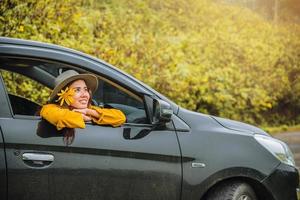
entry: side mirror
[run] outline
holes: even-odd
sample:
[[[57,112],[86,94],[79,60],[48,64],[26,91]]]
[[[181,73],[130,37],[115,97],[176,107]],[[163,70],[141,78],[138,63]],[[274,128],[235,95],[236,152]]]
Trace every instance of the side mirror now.
[[[173,111],[170,104],[162,100],[156,99],[154,99],[153,104],[153,124],[161,124],[165,123],[170,122],[172,117]]]

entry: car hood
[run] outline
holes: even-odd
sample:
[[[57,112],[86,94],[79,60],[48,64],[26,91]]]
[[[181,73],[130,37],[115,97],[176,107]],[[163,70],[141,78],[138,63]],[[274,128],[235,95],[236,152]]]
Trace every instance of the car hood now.
[[[236,131],[240,131],[253,134],[258,134],[269,135],[266,132],[259,128],[252,125],[251,125],[237,121],[223,118],[212,116],[212,118],[216,120],[219,124],[228,129],[234,130]]]

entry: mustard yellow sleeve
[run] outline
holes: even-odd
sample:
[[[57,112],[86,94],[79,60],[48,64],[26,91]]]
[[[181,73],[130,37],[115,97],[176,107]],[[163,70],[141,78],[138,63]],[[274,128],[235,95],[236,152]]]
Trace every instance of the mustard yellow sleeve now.
[[[100,125],[111,125],[114,127],[120,126],[121,125],[125,123],[126,119],[126,118],[122,111],[121,111],[117,109],[112,109],[102,108],[94,106],[91,106],[91,109],[96,110],[99,114],[99,119],[93,118],[92,117],[93,122],[94,122]]]
[[[84,121],[81,113],[75,112],[65,108],[63,108],[55,104],[48,104],[43,106],[40,113],[41,117],[48,121],[50,123],[56,126],[57,130],[60,130],[64,128],[85,128],[85,123]]]

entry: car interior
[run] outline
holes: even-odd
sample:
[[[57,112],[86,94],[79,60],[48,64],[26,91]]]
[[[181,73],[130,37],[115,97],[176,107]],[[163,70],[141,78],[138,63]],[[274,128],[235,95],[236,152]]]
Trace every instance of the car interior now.
[[[40,108],[40,105],[23,97],[12,94],[7,94],[9,95],[9,99],[11,103],[13,111],[14,114],[19,115],[27,115],[34,116],[38,114],[39,113],[37,113]]]

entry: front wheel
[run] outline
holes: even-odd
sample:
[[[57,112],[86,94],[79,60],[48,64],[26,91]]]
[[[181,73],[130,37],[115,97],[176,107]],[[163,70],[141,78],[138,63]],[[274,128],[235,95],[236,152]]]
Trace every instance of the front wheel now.
[[[207,197],[206,200],[257,200],[255,193],[251,186],[249,184],[242,182],[225,182],[217,186],[210,191],[209,192]]]

